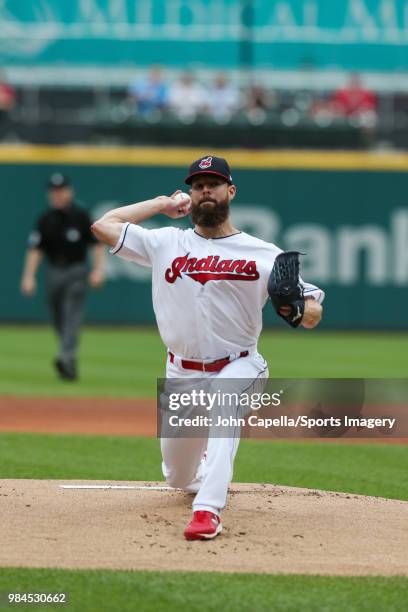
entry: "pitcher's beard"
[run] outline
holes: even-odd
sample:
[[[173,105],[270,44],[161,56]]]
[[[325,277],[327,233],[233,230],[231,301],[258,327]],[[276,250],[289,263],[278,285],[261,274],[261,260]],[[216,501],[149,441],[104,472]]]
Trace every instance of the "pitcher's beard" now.
[[[192,205],[191,215],[192,221],[195,225],[208,228],[215,227],[223,223],[228,219],[229,213],[229,200],[226,198],[225,200],[218,202],[212,200],[208,200],[209,202],[213,202],[214,206],[206,206],[206,201]]]

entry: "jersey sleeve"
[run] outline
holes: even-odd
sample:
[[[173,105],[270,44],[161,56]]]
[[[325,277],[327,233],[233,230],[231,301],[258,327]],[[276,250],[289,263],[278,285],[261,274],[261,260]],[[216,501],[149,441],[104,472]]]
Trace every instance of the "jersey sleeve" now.
[[[28,237],[27,246],[30,249],[38,249],[43,250],[45,246],[45,239],[43,218],[41,217],[38,221],[35,227],[33,228]]]
[[[142,227],[131,223],[125,223],[122,228],[121,234],[118,241],[115,246],[110,249],[110,253],[143,266],[152,267],[156,254],[163,248],[164,250],[173,233],[179,231],[175,228],[169,227],[151,230]]]
[[[301,279],[300,280],[304,288],[304,297],[307,298],[311,297],[313,298],[321,304],[323,301],[325,297],[325,293],[323,290],[316,286],[312,284],[305,282]]]

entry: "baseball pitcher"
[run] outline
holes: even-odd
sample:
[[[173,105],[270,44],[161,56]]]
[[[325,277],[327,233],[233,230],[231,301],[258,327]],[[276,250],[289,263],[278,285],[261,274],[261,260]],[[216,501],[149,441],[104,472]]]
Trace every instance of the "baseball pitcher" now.
[[[268,366],[256,348],[262,325],[262,310],[270,295],[275,310],[291,327],[314,328],[321,321],[324,292],[317,287],[303,282],[299,276],[299,258],[296,252],[283,253],[278,247],[250,235],[233,226],[230,216],[230,206],[237,192],[228,163],[224,158],[208,155],[192,162],[185,183],[190,186],[189,195],[177,191],[170,196],[161,196],[110,211],[92,225],[92,230],[97,238],[111,247],[111,253],[137,264],[151,267],[153,304],[160,335],[167,349],[166,379],[225,379],[260,380],[268,377]],[[183,534],[190,540],[213,538],[222,531],[220,515],[226,503],[228,487],[232,478],[234,458],[239,444],[239,430],[236,435],[228,437],[161,438],[163,475],[170,486],[183,489],[194,494],[192,519]],[[184,230],[172,226],[151,230],[141,228],[140,223],[158,214],[163,214],[175,220],[190,214],[194,228]]]

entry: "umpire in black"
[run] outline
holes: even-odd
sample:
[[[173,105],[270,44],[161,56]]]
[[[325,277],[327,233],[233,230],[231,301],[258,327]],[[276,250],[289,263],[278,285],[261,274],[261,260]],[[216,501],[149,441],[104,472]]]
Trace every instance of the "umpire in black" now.
[[[79,333],[87,287],[98,288],[104,283],[104,247],[96,241],[90,230],[91,221],[86,211],[75,202],[73,189],[68,178],[60,173],[53,173],[48,180],[48,198],[51,209],[40,216],[34,230],[30,235],[21,284],[22,294],[29,296],[36,292],[36,273],[45,254],[48,263],[46,273],[46,292],[53,323],[59,340],[59,351],[54,363],[56,369],[60,377],[67,380],[74,380],[78,377],[77,364],[77,356]],[[89,272],[87,256],[89,247],[93,249],[92,268]]]

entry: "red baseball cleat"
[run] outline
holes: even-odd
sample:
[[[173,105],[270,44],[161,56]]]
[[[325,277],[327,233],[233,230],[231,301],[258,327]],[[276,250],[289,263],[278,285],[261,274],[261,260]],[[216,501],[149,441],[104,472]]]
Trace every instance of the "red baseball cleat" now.
[[[216,514],[208,511],[195,511],[193,514],[193,519],[187,526],[184,532],[184,535],[187,540],[205,540],[215,538],[222,530],[220,519]]]

